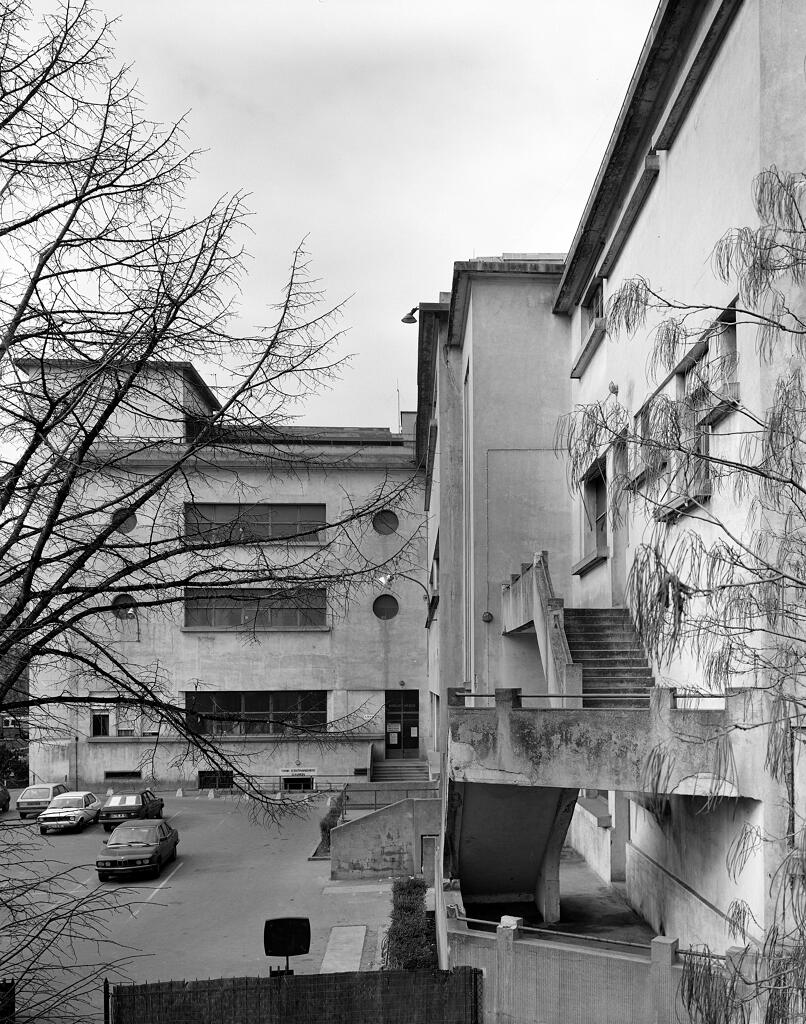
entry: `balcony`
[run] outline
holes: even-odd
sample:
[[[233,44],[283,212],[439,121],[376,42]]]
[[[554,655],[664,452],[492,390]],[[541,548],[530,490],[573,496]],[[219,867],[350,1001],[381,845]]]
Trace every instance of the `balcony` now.
[[[763,693],[739,690],[724,697],[724,708],[702,707],[703,702],[687,694],[679,699],[672,688],[654,688],[647,708],[619,707],[615,697],[607,707],[580,707],[578,697],[522,696],[519,690],[497,689],[494,696],[468,696],[453,690],[449,716],[449,775],[453,782],[514,785],[563,789],[589,788],[632,792],[762,799],[764,792],[763,749],[748,727],[763,722]]]

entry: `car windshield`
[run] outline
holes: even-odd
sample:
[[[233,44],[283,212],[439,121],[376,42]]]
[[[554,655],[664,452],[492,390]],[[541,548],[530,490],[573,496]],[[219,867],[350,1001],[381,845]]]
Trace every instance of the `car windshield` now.
[[[42,799],[50,797],[50,789],[43,787],[31,787],[27,789],[20,795],[20,799]]]
[[[132,827],[130,828],[119,828],[114,831],[108,843],[108,847],[117,846],[140,845],[146,844],[150,845],[158,843],[157,833],[157,829],[146,827]]]
[[[79,797],[63,797],[56,797],[51,801],[50,808],[79,808],[83,807],[83,798]]]
[[[106,805],[107,807],[124,806],[137,806],[140,802],[140,798],[136,795],[123,795],[119,796],[113,796],[108,800]]]

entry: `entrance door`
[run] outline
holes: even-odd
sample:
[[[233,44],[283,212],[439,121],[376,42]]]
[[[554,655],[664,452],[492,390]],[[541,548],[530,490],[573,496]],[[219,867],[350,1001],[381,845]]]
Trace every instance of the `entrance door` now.
[[[410,690],[388,690],[385,696],[385,755],[386,759],[419,758],[419,692]]]

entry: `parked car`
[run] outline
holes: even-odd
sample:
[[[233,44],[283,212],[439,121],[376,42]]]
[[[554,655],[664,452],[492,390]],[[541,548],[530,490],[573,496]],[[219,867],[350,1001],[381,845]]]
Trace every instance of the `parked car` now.
[[[9,810],[10,802],[10,794],[8,790],[5,786],[0,786],[0,812],[4,813]]]
[[[101,810],[99,818],[106,832],[110,832],[123,821],[134,819],[161,818],[163,813],[164,801],[150,790],[144,789],[133,793],[114,795],[109,798]]]
[[[108,840],[104,840],[104,849],[95,861],[99,882],[121,874],[136,873],[158,877],[165,863],[175,860],[179,836],[179,832],[164,820],[153,823],[125,824],[117,826]]]
[[[103,804],[94,793],[86,791],[65,792],[53,798],[47,809],[40,814],[38,820],[41,835],[51,830],[59,831],[67,829],[81,830],[88,824],[96,823]]]
[[[67,786],[62,783],[41,783],[26,788],[17,798],[16,806],[20,819],[25,819],[29,817],[35,818],[48,807],[53,798],[69,791]]]

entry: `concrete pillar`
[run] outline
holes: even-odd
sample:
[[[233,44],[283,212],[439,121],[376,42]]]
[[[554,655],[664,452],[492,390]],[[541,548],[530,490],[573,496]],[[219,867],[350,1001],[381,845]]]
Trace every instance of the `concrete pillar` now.
[[[421,840],[422,846],[422,861],[421,870],[424,879],[429,886],[433,886],[435,882],[436,859],[439,837],[435,835],[423,835]]]
[[[329,721],[342,721],[348,716],[347,689],[333,689],[330,694],[330,706],[328,710]]]
[[[510,1024],[514,1019],[513,993],[514,987],[514,960],[515,954],[514,943],[523,924],[523,918],[503,915],[496,931],[496,973],[494,981],[493,1017],[492,1024]]]
[[[554,923],[560,920],[560,897],[559,874],[560,855],[571,820],[579,790],[561,790],[556,812],[537,877],[535,892],[535,903],[544,923]]]
[[[674,1019],[674,1008],[676,1004],[676,992],[672,969],[677,959],[678,939],[661,936],[651,940],[651,977],[653,996],[654,1024],[668,1024],[668,1021]]]
[[[611,818],[610,841],[610,881],[625,881],[626,875],[626,846],[629,839],[629,813],[630,807],[628,798],[624,793],[612,791],[608,795],[608,808]]]

